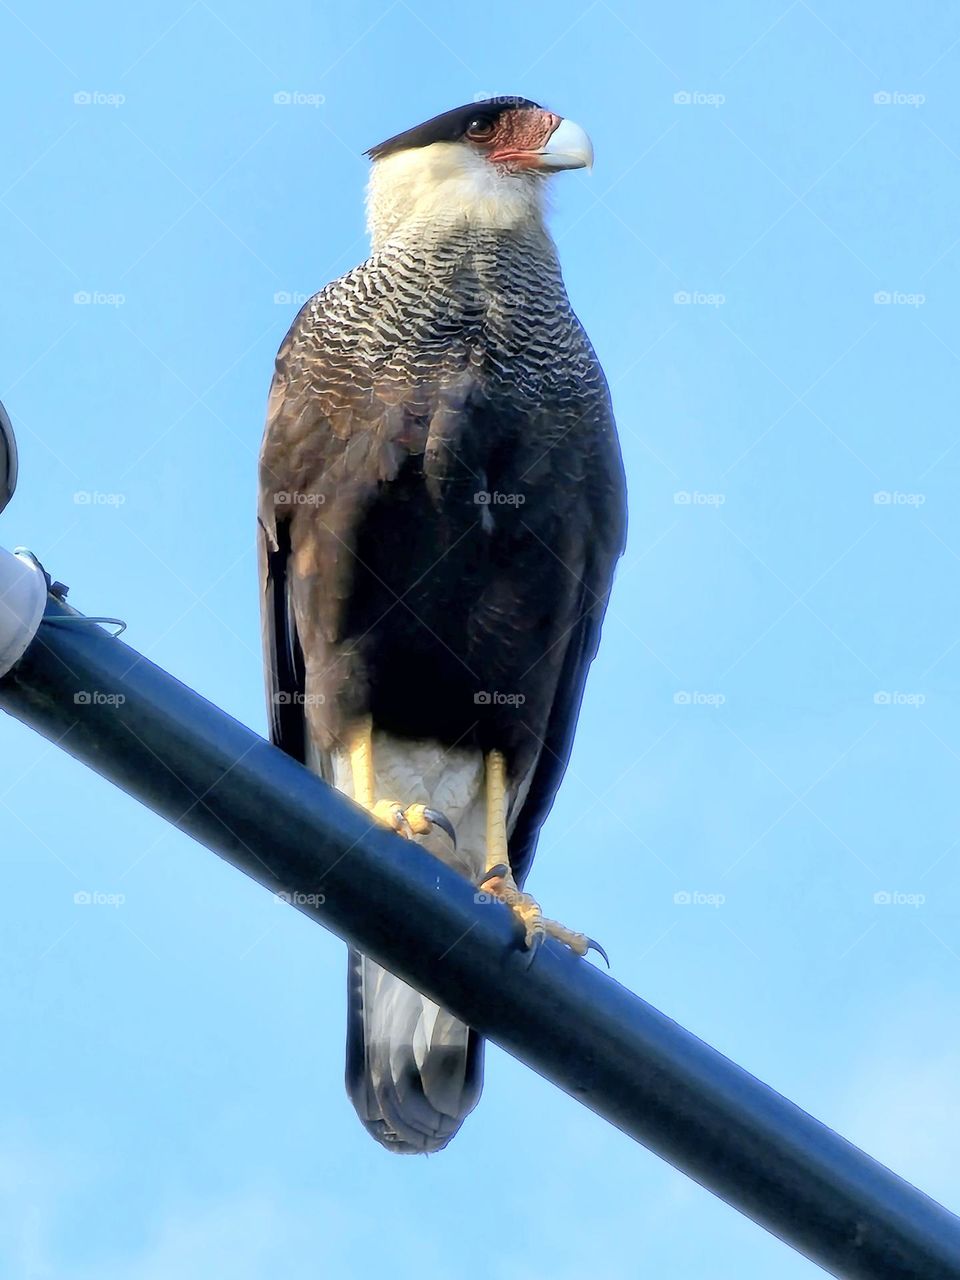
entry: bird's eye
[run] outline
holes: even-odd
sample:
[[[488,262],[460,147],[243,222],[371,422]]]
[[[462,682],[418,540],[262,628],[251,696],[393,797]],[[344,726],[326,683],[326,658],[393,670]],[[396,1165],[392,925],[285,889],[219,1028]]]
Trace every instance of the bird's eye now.
[[[494,131],[494,122],[486,117],[475,117],[468,123],[466,131],[466,136],[472,140],[481,141],[489,139]]]

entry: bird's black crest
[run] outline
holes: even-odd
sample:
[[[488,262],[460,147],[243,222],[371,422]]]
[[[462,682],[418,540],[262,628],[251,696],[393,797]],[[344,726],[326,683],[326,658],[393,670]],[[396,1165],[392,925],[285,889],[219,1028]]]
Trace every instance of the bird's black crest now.
[[[505,112],[519,108],[540,108],[538,104],[522,97],[506,95],[472,102],[440,114],[421,124],[370,148],[364,153],[373,160],[404,150],[423,147],[440,141],[455,142],[462,138],[470,122],[479,117],[493,121]]]

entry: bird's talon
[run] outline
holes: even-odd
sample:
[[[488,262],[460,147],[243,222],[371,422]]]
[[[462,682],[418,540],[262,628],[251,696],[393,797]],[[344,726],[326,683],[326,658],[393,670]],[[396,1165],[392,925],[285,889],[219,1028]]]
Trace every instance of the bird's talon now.
[[[535,931],[532,933],[528,932],[524,941],[524,969],[530,969],[540,953],[546,934],[541,931]]]
[[[597,952],[601,957],[605,963],[607,968],[611,968],[609,958],[604,948],[597,942],[594,939],[587,937],[587,946],[585,954],[592,950]]]
[[[431,825],[439,828],[447,834],[455,850],[457,846],[457,839],[455,830],[453,825],[447,816],[440,811],[430,808],[424,807],[422,810],[423,818]]]
[[[505,864],[497,864],[488,870],[478,882],[476,887],[481,888],[492,880],[497,879],[503,879],[510,874],[510,868]]]
[[[444,831],[456,847],[455,831],[452,824],[445,814],[421,804],[413,804],[405,807],[397,801],[384,800],[375,804],[371,810],[373,817],[395,832],[409,839],[422,835],[429,835],[435,826]]]

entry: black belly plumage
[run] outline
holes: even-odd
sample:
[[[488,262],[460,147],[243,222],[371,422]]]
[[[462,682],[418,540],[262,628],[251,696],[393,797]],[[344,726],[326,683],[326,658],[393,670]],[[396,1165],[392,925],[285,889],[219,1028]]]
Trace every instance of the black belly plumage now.
[[[383,488],[363,520],[357,541],[352,595],[346,618],[344,643],[358,649],[366,673],[370,712],[376,725],[395,736],[504,751],[510,759],[529,754],[530,726],[545,725],[554,691],[555,671],[547,652],[556,639],[556,608],[571,592],[570,573],[535,527],[552,524],[557,496],[531,490],[517,479],[499,477],[499,489],[480,488],[488,477],[449,476],[439,501],[426,489],[420,458],[412,458],[398,479]]]

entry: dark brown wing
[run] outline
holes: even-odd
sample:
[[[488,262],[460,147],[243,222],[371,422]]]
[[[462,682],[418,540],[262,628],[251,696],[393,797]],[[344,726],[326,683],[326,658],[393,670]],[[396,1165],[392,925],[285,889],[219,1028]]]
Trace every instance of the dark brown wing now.
[[[290,533],[288,521],[280,521],[275,524],[270,546],[263,526],[259,529],[261,590],[263,594],[262,624],[269,731],[271,742],[302,763],[306,762],[306,730],[303,698],[305,683],[303,654],[289,595],[287,574],[290,549]]]
[[[359,281],[369,286],[370,265],[363,277],[351,272],[314,297],[299,313],[278,353],[260,459],[259,542],[263,638],[271,735],[274,743],[303,761],[310,747],[322,757],[340,740],[344,721],[366,707],[366,674],[351,646],[343,644],[345,619],[353,586],[357,534],[381,486],[395,480],[406,460],[421,454],[426,485],[442,483],[452,437],[469,417],[462,410],[476,389],[468,358],[453,339],[411,371],[411,343],[386,350],[375,333],[364,350],[365,328],[349,315]]]
[[[570,633],[542,745],[533,776],[510,838],[510,860],[517,883],[522,884],[532,865],[540,830],[550,812],[569,761],[589,668],[597,652],[616,562],[623,552],[626,532],[626,495],[623,468],[611,413],[608,409],[608,419],[591,472],[597,518],[583,573],[579,579],[580,597],[577,609],[578,621]]]
[[[271,742],[302,763],[306,763],[306,727],[304,713],[305,674],[303,654],[291,597],[289,575],[291,549],[289,511],[283,511],[275,496],[282,490],[271,482],[281,482],[282,476],[270,474],[270,464],[261,461],[261,491],[258,515],[258,554],[261,600],[261,629],[264,660],[269,733]],[[302,312],[288,333],[277,356],[276,371],[269,398],[265,446],[269,435],[274,451],[276,447],[275,435],[289,428],[291,418],[296,415],[295,397],[288,397],[288,368],[291,346]]]

